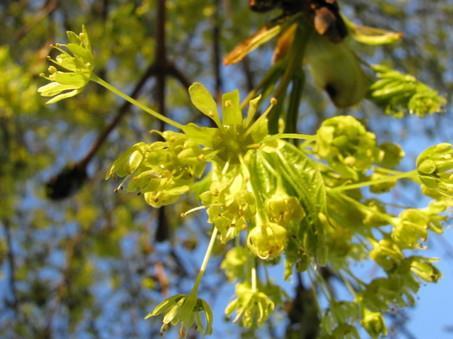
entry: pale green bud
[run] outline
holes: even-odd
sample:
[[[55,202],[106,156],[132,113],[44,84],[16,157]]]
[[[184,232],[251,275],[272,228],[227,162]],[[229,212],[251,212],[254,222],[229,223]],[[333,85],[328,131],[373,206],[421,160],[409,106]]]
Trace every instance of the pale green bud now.
[[[399,217],[398,221],[393,230],[391,236],[402,248],[416,248],[420,247],[420,242],[426,240],[428,233],[429,216],[421,210],[413,209],[407,209],[402,212]]]
[[[392,168],[397,166],[405,155],[404,151],[399,145],[389,142],[385,142],[378,146],[381,152],[381,156],[378,162],[379,165],[388,168]]]
[[[287,242],[287,232],[285,228],[275,223],[268,222],[255,226],[249,233],[247,240],[247,244],[249,248],[255,255],[264,260],[271,260],[278,257],[285,249]]]
[[[373,242],[373,249],[370,253],[370,257],[380,266],[387,272],[394,270],[399,264],[403,260],[404,256],[400,249],[395,243],[388,239],[384,239],[377,242]]]
[[[389,192],[395,185],[397,181],[398,180],[388,180],[388,181],[374,183],[374,184],[370,185],[370,191],[374,193],[382,193]],[[389,179],[389,176],[380,172],[377,169],[371,176],[370,180],[374,181],[379,181],[385,179]]]
[[[305,212],[301,205],[299,201],[296,197],[290,196],[284,193],[276,193],[267,200],[266,199],[265,206],[267,215],[270,221],[277,223],[281,225],[287,225],[290,223],[298,223],[305,217]]]
[[[237,280],[244,280],[250,270],[251,265],[253,262],[252,260],[253,258],[247,248],[238,246],[240,247],[235,247],[229,250],[221,264],[221,267],[230,281]]]
[[[373,312],[365,308],[364,311],[363,318],[361,322],[362,325],[371,337],[376,338],[383,335],[387,335],[387,329],[382,314],[379,312]]]
[[[416,165],[419,178],[421,182],[421,186],[424,193],[436,199],[450,199],[453,195],[453,145],[448,143],[442,143],[431,147],[430,147],[421,153],[417,159]]]
[[[422,257],[411,257],[410,268],[413,273],[423,280],[427,282],[437,282],[441,277],[441,273],[432,263],[433,259],[426,258]]]
[[[337,116],[324,121],[316,133],[316,144],[315,151],[319,157],[326,160],[337,170],[347,175],[355,177],[358,175],[354,172],[360,172],[369,168],[379,155],[379,151],[376,146],[375,134],[367,132],[365,128],[358,120],[351,116]]]

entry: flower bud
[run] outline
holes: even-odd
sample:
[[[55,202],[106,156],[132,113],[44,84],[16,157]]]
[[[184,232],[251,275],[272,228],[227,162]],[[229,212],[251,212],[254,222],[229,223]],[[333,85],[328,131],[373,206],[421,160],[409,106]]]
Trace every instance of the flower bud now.
[[[255,255],[264,260],[271,260],[278,257],[282,253],[286,246],[287,242],[287,232],[285,228],[275,223],[269,222],[254,227],[249,233],[247,240],[247,244],[249,248]]]
[[[249,270],[252,262],[252,258],[250,252],[244,247],[234,247],[227,252],[224,259],[221,264],[221,267],[230,281],[236,280],[244,280],[246,276],[246,270]]]
[[[281,225],[286,225],[290,223],[297,223],[301,221],[305,216],[305,212],[301,205],[299,201],[296,197],[286,195],[285,193],[276,193],[266,201],[265,205],[266,211],[270,221],[277,223]]]
[[[263,324],[274,310],[275,306],[274,302],[264,293],[258,290],[254,290],[246,283],[236,285],[236,294],[237,298],[232,301],[225,309],[225,313],[228,317],[234,312],[236,312],[235,322],[240,319],[243,326],[249,328],[255,328]]]
[[[376,146],[375,134],[367,132],[365,128],[358,120],[351,116],[337,116],[324,121],[316,134],[316,146],[315,150],[319,157],[326,160],[336,169],[350,176],[357,176],[356,171],[363,171],[370,167],[373,162],[378,156],[378,150]]]
[[[365,308],[363,318],[361,321],[361,323],[370,336],[374,338],[383,335],[387,335],[387,329],[382,314],[378,312],[372,312]]]
[[[163,316],[161,331],[162,333],[178,323],[180,324],[180,329],[179,333],[181,337],[185,336],[186,331],[195,326],[198,331],[205,335],[208,335],[212,333],[212,311],[208,303],[202,299],[196,298],[196,296],[192,294],[187,295],[179,294],[165,300],[156,306],[153,311],[148,314],[145,318],[146,319],[156,316]]]
[[[423,280],[427,282],[437,282],[441,277],[441,272],[429,261],[433,261],[432,259],[420,257],[413,257],[411,261],[410,268],[413,273]]]
[[[399,145],[389,142],[385,142],[378,146],[380,150],[382,155],[378,163],[381,166],[388,168],[392,168],[397,166],[405,155],[404,151]]]
[[[370,191],[374,193],[384,193],[390,191],[395,185],[397,181],[398,180],[389,180],[387,181],[379,182],[375,183],[370,186]],[[381,173],[377,169],[371,176],[370,180],[375,181],[373,180],[379,181],[383,179],[389,179],[389,176]]]
[[[421,210],[413,209],[407,209],[402,212],[399,217],[397,223],[392,232],[391,236],[394,241],[396,241],[399,246],[403,248],[416,248],[420,247],[419,242],[426,240],[428,234],[429,216]]]
[[[387,272],[391,271],[397,267],[399,263],[403,260],[404,256],[400,249],[395,243],[388,239],[384,239],[380,241],[373,243],[373,249],[370,253],[370,257],[380,266]]]
[[[453,197],[453,145],[448,143],[442,143],[431,147],[430,147],[420,154],[416,161],[416,165],[419,178],[421,182],[421,186],[424,193],[436,199],[447,199]]]

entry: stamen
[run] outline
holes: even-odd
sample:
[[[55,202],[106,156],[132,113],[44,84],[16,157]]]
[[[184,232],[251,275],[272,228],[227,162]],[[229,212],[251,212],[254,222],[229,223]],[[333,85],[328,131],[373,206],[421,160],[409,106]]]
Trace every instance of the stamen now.
[[[188,215],[201,210],[206,208],[206,207],[202,205],[197,207],[196,207],[189,210],[185,212],[183,212],[179,215],[183,218],[187,216],[188,216]]]

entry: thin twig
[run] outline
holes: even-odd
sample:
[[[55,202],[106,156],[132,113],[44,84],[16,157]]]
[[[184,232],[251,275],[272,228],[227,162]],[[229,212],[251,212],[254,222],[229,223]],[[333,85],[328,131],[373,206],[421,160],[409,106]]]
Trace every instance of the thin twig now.
[[[215,6],[213,19],[212,36],[212,49],[213,65],[215,81],[215,97],[219,100],[223,90],[223,86],[221,55],[221,21],[220,17],[221,7],[221,0],[215,0]]]
[[[106,140],[110,134],[121,121],[128,112],[131,105],[129,102],[125,101],[124,102],[113,119],[105,128],[99,135],[95,142],[91,148],[82,160],[80,160],[79,165],[85,167],[89,163],[100,148]],[[148,80],[154,75],[156,74],[156,67],[153,62],[147,69],[140,79],[131,93],[130,97],[134,98],[138,97],[139,94]]]
[[[36,26],[43,20],[47,17],[57,9],[59,5],[59,0],[47,0],[43,5],[42,7],[37,13],[30,24],[21,28],[17,34],[15,40],[16,42],[19,41],[24,38],[27,34],[31,32],[35,26]]]

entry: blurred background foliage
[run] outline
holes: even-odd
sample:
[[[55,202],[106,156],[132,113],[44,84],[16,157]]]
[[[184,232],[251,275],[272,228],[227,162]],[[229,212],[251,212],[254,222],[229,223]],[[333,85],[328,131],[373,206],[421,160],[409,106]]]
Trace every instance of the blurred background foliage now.
[[[160,325],[156,322],[143,321],[143,317],[162,296],[181,290],[195,276],[207,226],[202,218],[182,219],[179,214],[194,204],[190,201],[158,211],[146,205],[140,197],[114,191],[113,183],[104,181],[106,170],[119,153],[140,140],[152,140],[149,130],[161,128],[156,121],[126,105],[111,94],[93,86],[76,98],[47,107],[37,95],[36,88],[44,82],[38,76],[45,70],[51,42],[64,41],[65,30],[79,31],[83,23],[90,34],[100,75],[127,92],[139,91],[141,100],[181,122],[203,119],[189,105],[186,88],[191,82],[202,81],[215,92],[239,88],[244,96],[259,80],[271,63],[272,43],[260,48],[239,64],[227,67],[221,66],[221,57],[240,41],[278,13],[259,14],[251,12],[245,0],[67,0],[2,0],[0,4],[0,270],[0,336],[5,338],[92,337],[132,338],[156,336]],[[414,75],[446,95],[449,103],[453,86],[453,37],[449,32],[453,18],[453,5],[450,1],[360,0],[340,1],[343,13],[358,23],[404,32],[402,43],[382,48],[355,46],[361,57],[369,62],[382,62]],[[364,120],[380,139],[400,142],[407,147],[411,162],[421,149],[414,147],[418,138],[427,138],[433,142],[451,140],[453,127],[440,121],[452,121],[451,105],[444,115],[432,116],[425,120],[409,117],[396,121],[368,102],[346,110],[336,110],[325,94],[307,84],[301,109],[300,133],[312,133],[324,117],[342,113],[352,114]],[[225,281],[218,269],[219,256],[203,289],[213,300]],[[417,199],[402,187],[394,198],[402,204],[416,204]],[[238,335],[240,330],[222,325],[216,327],[215,336],[225,333]],[[298,317],[294,307],[282,313],[281,319]],[[166,78],[165,101],[158,87],[163,73]],[[293,300],[304,300],[308,309],[310,301],[298,290]],[[163,3],[166,7],[165,17],[156,9]],[[277,333],[270,327],[263,330],[270,336]],[[163,235],[158,233],[159,226],[171,231]],[[165,27],[165,46],[159,37]]]

